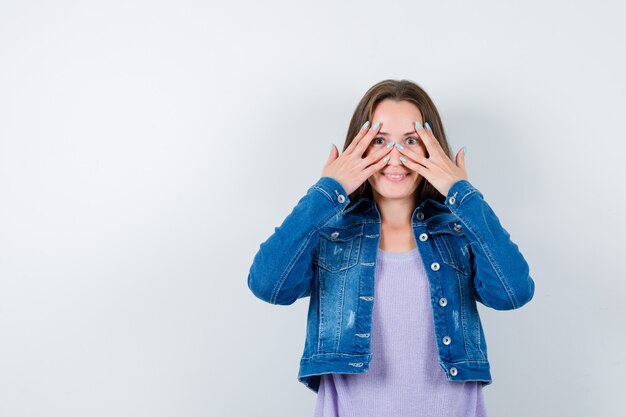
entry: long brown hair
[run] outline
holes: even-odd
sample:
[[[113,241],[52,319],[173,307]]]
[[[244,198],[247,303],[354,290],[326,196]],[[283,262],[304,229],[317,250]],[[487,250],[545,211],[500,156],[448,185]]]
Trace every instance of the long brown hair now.
[[[391,99],[398,101],[408,101],[416,105],[421,112],[424,122],[428,122],[445,153],[450,157],[450,150],[439,113],[431,99],[425,91],[416,84],[408,80],[398,80],[386,79],[372,86],[365,94],[356,107],[350,122],[343,149],[345,151],[366,121],[370,120],[373,125],[371,118],[377,106],[382,100]],[[414,193],[416,204],[427,198],[441,202],[445,201],[445,197],[424,178]],[[373,195],[370,183],[367,180],[349,196],[352,205],[362,197],[367,197],[373,200]]]

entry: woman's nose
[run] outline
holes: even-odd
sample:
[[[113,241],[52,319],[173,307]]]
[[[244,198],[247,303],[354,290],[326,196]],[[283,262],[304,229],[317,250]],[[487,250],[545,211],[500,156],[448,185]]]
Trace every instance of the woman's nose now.
[[[403,155],[402,154],[397,148],[394,142],[394,145],[389,154],[390,158],[388,165],[397,166],[398,166],[402,165],[401,160],[400,162],[399,157]]]

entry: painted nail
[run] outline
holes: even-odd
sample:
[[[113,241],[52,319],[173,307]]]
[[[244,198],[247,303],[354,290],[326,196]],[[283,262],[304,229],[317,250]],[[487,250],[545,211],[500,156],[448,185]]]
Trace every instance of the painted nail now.
[[[390,157],[389,155],[384,158],[383,159],[385,162],[389,161]]]
[[[379,123],[378,121],[374,124],[373,129],[377,129],[379,127],[380,123],[380,121]]]
[[[331,151],[334,147],[334,145],[332,142],[331,145]]]
[[[420,122],[418,121],[415,122],[417,129],[421,130],[422,128],[423,130],[423,128]]]
[[[398,149],[403,150],[404,148],[401,144],[397,143],[395,145]]]
[[[426,123],[425,121],[425,126],[427,130],[431,130],[430,126],[427,121]]]
[[[390,142],[386,147],[388,149],[390,149],[393,145],[394,147],[394,141]]]
[[[399,158],[404,164],[406,162],[406,158],[402,156]]]
[[[363,124],[362,129],[368,128],[370,124],[369,120],[367,121]]]
[[[467,153],[467,146],[465,146],[463,147],[464,155]]]

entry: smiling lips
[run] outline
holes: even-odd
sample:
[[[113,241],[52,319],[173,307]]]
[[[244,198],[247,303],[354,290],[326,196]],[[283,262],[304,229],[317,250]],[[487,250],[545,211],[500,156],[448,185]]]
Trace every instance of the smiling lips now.
[[[406,178],[411,173],[399,173],[395,174],[389,173],[381,173],[386,179],[392,182],[400,182]]]

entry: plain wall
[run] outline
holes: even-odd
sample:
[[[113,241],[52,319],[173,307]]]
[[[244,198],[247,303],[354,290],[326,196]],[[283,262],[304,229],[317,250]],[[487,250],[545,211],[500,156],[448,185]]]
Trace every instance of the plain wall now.
[[[480,306],[494,382],[484,390],[490,416],[606,416],[620,414],[626,368],[624,245],[624,116],[626,93],[624,49],[626,8],[624,1],[382,2],[20,1],[2,1],[0,13],[0,417],[45,416],[312,416],[316,396],[296,379],[304,343],[308,297],[290,306],[274,306],[256,299],[247,287],[247,274],[256,251],[319,177],[332,142],[342,149],[351,113],[368,87],[386,78],[408,79],[422,85],[438,106],[454,154],[466,144],[469,179],[484,195],[529,262],[536,289],[534,300],[519,310],[500,312]]]

